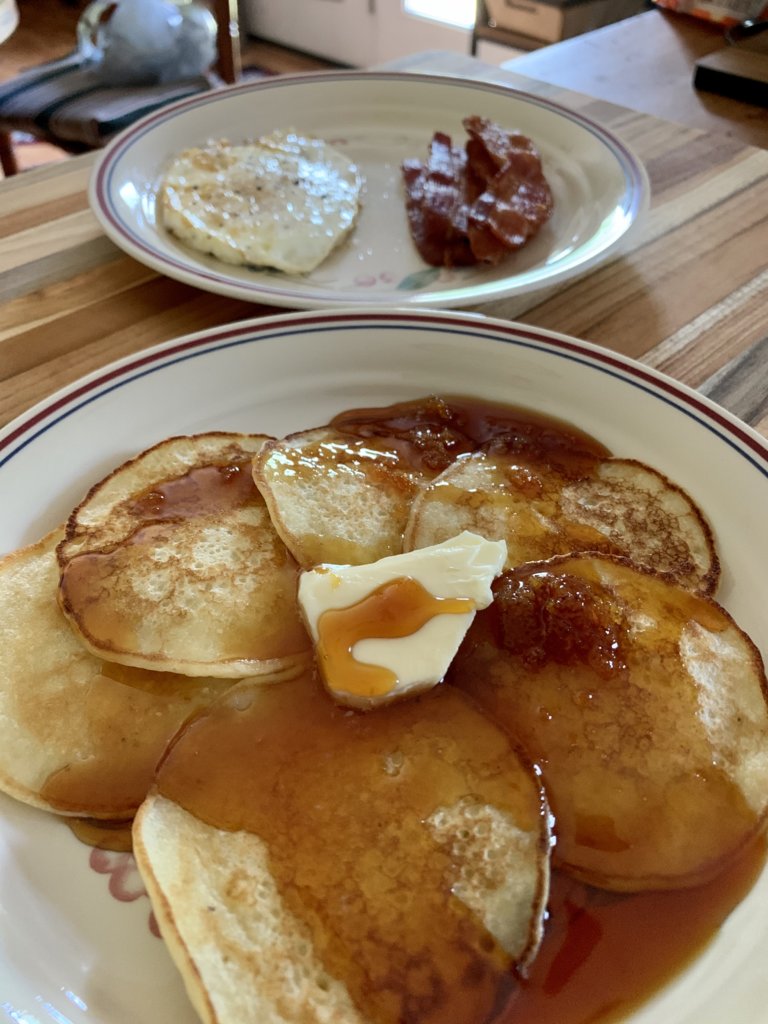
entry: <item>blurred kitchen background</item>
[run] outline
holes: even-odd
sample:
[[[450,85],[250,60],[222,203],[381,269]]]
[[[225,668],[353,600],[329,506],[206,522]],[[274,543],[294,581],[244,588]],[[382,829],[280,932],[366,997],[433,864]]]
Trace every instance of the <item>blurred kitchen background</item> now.
[[[339,66],[368,67],[424,50],[443,50],[474,54],[487,62],[498,64],[521,54],[637,13],[650,6],[648,0],[239,0],[238,6],[242,67],[252,73],[292,73]],[[20,71],[69,54],[75,46],[77,23],[90,0],[0,0],[0,83],[12,80]],[[14,133],[14,147],[21,170],[66,156],[55,147]]]

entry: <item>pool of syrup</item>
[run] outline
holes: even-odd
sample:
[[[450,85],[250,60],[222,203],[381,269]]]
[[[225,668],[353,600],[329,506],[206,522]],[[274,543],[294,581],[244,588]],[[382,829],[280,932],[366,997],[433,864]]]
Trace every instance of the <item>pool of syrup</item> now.
[[[762,837],[749,844],[731,864],[710,883],[691,889],[623,894],[613,894],[586,886],[557,871],[553,872],[545,939],[536,959],[493,1024],[609,1024],[623,1019],[668,983],[707,946],[731,911],[747,896],[765,863],[766,847]]]

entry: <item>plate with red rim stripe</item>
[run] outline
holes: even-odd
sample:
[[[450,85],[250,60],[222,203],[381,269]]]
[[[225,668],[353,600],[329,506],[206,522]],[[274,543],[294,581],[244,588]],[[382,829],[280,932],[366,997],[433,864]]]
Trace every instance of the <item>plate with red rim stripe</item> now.
[[[105,367],[41,402],[0,431],[0,552],[34,541],[61,522],[90,485],[127,457],[167,436],[219,429],[280,435],[321,424],[343,409],[402,401],[428,394],[462,394],[524,406],[563,419],[595,436],[616,454],[650,463],[688,490],[712,524],[724,571],[718,597],[765,655],[768,650],[768,581],[763,567],[768,563],[768,442],[731,414],[674,380],[604,348],[533,327],[461,312],[376,309],[287,313],[221,327],[168,342]],[[0,873],[4,898],[0,922],[0,1007],[11,1021],[116,1024],[155,1019],[193,1024],[195,1017],[176,972],[149,926],[149,903],[127,860],[100,861],[53,817],[0,796]],[[624,1020],[633,1024],[762,1024],[768,992],[762,954],[768,940],[768,874],[764,871],[700,956]]]
[[[156,111],[122,132],[100,155],[88,189],[91,206],[107,235],[128,254],[161,273],[209,291],[249,301],[306,309],[345,306],[407,306],[456,307],[534,291],[569,279],[602,261],[624,243],[649,204],[649,183],[642,162],[615,134],[592,120],[553,101],[492,83],[435,76],[378,72],[342,71],[269,78],[195,96]],[[279,129],[287,129],[326,140],[357,164],[364,178],[361,212],[352,234],[315,271],[298,277],[263,268],[230,266],[182,245],[163,228],[157,200],[164,169],[178,151],[224,137],[236,144]],[[409,236],[400,166],[406,158],[424,159],[434,131],[447,132],[459,146],[466,138],[461,119],[475,113],[529,136],[539,150],[556,205],[551,219],[531,241],[497,267],[434,268],[423,263]]]

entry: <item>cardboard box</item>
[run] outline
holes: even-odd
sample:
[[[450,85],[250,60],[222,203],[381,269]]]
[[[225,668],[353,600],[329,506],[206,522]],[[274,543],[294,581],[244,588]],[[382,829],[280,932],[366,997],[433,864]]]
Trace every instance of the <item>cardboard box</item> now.
[[[560,41],[642,12],[647,7],[643,0],[485,0],[489,26],[522,34],[549,43]]]

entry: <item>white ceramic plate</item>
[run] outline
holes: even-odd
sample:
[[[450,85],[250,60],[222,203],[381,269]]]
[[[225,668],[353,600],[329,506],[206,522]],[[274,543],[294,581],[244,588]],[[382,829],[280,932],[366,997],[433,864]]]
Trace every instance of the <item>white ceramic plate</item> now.
[[[640,161],[619,139],[597,124],[552,102],[496,85],[440,77],[364,72],[338,72],[269,79],[192,97],[150,115],[117,138],[102,155],[91,180],[90,202],[106,233],[129,254],[162,273],[198,287],[237,298],[296,308],[350,305],[423,305],[447,307],[477,303],[554,284],[589,268],[617,246],[648,203],[648,180]],[[305,276],[290,276],[274,271],[232,267],[186,248],[158,223],[157,193],[168,158],[184,148],[222,137],[239,142],[278,128],[290,128],[331,141],[360,167],[366,181],[361,215],[352,236],[315,271]],[[428,267],[420,258],[409,236],[400,176],[402,159],[425,156],[432,134],[440,128],[458,141],[466,138],[461,119],[475,112],[529,135],[539,147],[557,204],[552,218],[533,241],[497,268],[444,270]]]
[[[336,312],[280,316],[216,329],[130,357],[45,400],[0,433],[0,552],[30,542],[60,522],[89,485],[125,457],[171,434],[219,428],[280,434],[321,424],[341,409],[411,398],[432,392],[463,393],[526,405],[569,420],[598,437],[617,453],[652,463],[691,492],[712,522],[725,566],[720,598],[766,653],[768,649],[768,578],[764,570],[768,560],[768,444],[729,414],[667,378],[605,350],[543,331],[464,314],[396,311]],[[9,1020],[31,1024],[133,1024],[150,1021],[194,1024],[195,1018],[162,943],[148,930],[149,905],[126,857],[94,854],[51,817],[2,797],[0,807],[0,1008]],[[768,873],[724,924],[716,940],[690,969],[631,1018],[632,1024],[764,1024],[768,993],[765,950],[768,945]]]

